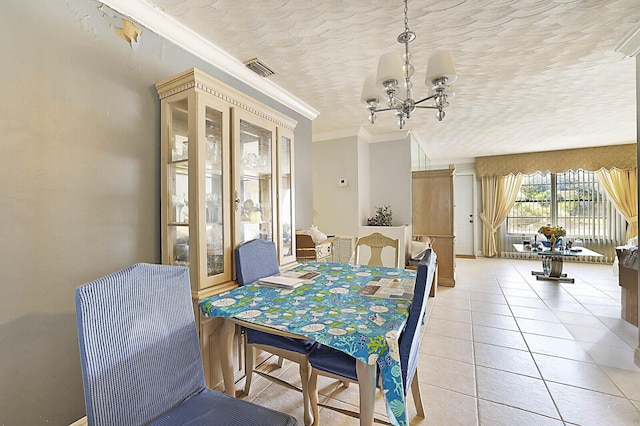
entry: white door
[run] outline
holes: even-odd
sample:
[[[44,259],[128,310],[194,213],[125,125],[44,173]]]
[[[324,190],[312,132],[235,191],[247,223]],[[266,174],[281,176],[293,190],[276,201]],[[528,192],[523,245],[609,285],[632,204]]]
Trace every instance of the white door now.
[[[474,212],[474,174],[456,174],[454,181],[454,218],[455,240],[455,254],[458,256],[475,256],[474,239],[474,223],[475,219]]]

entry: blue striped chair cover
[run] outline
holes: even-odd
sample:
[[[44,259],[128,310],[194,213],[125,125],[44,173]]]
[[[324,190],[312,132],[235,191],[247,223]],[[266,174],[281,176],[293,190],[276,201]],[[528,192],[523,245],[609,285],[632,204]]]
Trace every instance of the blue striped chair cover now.
[[[87,418],[90,425],[211,425],[242,426],[251,424],[298,425],[294,418],[206,388],[191,296],[188,268],[140,263],[78,287],[75,294],[78,333]]]

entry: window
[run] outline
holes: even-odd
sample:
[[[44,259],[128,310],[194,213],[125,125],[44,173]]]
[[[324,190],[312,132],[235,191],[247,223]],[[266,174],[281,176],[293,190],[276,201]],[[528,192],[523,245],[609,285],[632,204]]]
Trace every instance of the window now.
[[[522,186],[515,203],[507,218],[507,234],[535,234],[540,227],[547,224],[562,226],[570,237],[617,239],[621,228],[624,229],[624,220],[609,201],[599,183],[595,172],[579,170],[556,174],[547,173],[543,174],[539,172],[531,175],[525,175]]]

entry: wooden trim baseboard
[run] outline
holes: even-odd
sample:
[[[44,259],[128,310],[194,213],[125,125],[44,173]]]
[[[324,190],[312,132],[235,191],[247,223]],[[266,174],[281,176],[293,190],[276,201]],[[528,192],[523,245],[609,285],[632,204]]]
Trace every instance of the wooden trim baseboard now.
[[[474,255],[460,254],[456,254],[455,257],[458,258],[476,259],[476,256]]]

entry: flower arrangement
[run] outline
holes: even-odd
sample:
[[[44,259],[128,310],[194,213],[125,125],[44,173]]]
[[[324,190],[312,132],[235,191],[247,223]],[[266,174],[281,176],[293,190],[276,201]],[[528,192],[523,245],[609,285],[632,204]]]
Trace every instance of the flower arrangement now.
[[[561,237],[566,235],[565,229],[559,226],[554,226],[554,227],[547,225],[548,226],[543,226],[537,231],[546,237],[549,242],[549,246],[551,251],[555,251],[556,244],[562,245],[562,241]]]
[[[537,232],[543,235],[549,240],[550,240],[552,236],[556,239],[560,237],[562,237],[566,235],[566,231],[563,227],[557,226],[553,226],[546,225],[548,226],[542,226]]]
[[[367,223],[368,226],[391,226],[392,220],[392,211],[390,205],[380,206],[376,207],[376,214],[372,218],[368,218]]]

